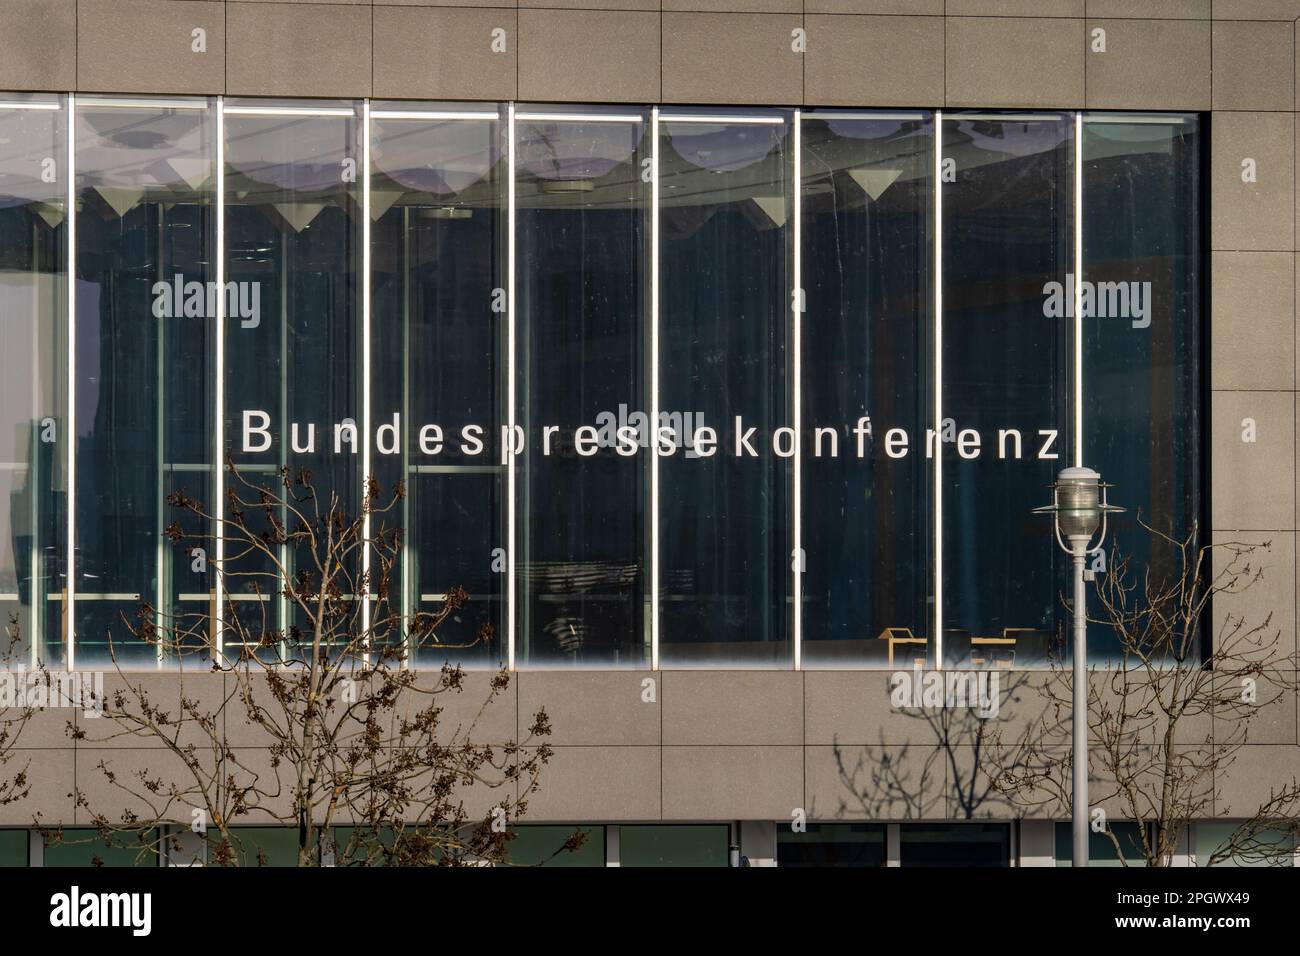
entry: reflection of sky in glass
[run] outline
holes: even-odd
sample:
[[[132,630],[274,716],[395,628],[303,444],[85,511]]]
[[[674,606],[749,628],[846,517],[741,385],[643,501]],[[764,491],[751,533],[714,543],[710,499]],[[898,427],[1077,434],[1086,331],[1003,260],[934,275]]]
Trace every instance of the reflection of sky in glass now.
[[[752,165],[762,160],[779,144],[785,133],[786,124],[721,124],[675,123],[667,120],[664,125],[673,148],[681,158],[701,168],[719,171],[733,171]]]
[[[372,136],[372,172],[386,176],[405,189],[445,196],[457,193],[482,180],[499,159],[501,152],[499,123],[493,121],[461,120],[443,121],[375,120]]]
[[[61,176],[62,168],[66,163],[62,141],[67,115],[61,111],[37,110],[0,110],[0,208],[22,205],[32,201],[54,201],[63,199],[66,188]],[[54,182],[42,181],[43,163],[47,159],[53,160]]]
[[[856,139],[883,139],[903,130],[904,122],[900,120],[825,119],[826,127],[839,136]]]
[[[104,187],[144,190],[157,187],[178,187],[185,191],[198,188],[213,178],[212,119],[205,111],[104,108],[78,108],[76,122],[78,187]]]
[[[260,183],[282,190],[312,193],[335,189],[343,183],[341,164],[344,159],[353,158],[360,165],[359,152],[355,143],[355,124],[349,116],[280,116],[226,115],[226,160],[232,170]]]
[[[1013,114],[1004,118],[992,119],[969,119],[953,118],[950,122],[956,126],[958,139],[967,139],[976,148],[1008,156],[1023,157],[1052,151],[1071,136],[1072,125],[1064,115],[1047,119],[1017,121]],[[947,142],[953,135],[950,127],[944,134]]]
[[[602,177],[634,155],[641,137],[641,124],[601,122],[566,122],[560,123],[529,122],[518,124],[518,165],[538,178],[550,180],[588,180]]]

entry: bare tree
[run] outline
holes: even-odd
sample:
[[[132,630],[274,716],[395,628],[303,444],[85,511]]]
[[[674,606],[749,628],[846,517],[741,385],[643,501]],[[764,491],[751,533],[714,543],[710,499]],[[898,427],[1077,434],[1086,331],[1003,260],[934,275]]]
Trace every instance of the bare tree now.
[[[997,769],[1003,761],[1016,762],[1037,751],[1036,721],[1017,720],[1032,679],[1026,671],[991,671],[991,692],[1000,698],[997,718],[970,707],[900,708],[913,730],[905,742],[888,742],[883,731],[877,744],[851,749],[834,740],[833,755],[840,786],[832,817],[859,819],[905,819],[950,818],[969,820],[997,818],[1014,808],[998,785]],[[1023,727],[1015,740],[1002,729],[1009,724]]]
[[[27,680],[25,667],[15,667],[15,659],[23,644],[17,615],[12,613],[6,625],[0,655],[0,753],[0,806],[7,806],[25,799],[30,791],[30,758],[20,753],[18,749],[23,731],[36,713],[36,709],[28,700],[25,691]],[[47,675],[37,672],[34,676],[48,685]]]
[[[1255,553],[1269,546],[1233,542],[1200,546],[1196,527],[1179,540],[1139,519],[1160,559],[1141,569],[1112,553],[1108,571],[1097,578],[1095,592],[1099,612],[1089,620],[1115,637],[1115,661],[1092,671],[1088,688],[1090,803],[1118,808],[1118,817],[1140,823],[1136,845],[1126,845],[1112,827],[1105,828],[1122,862],[1138,859],[1150,866],[1170,866],[1192,821],[1212,817],[1222,779],[1248,741],[1251,723],[1297,690],[1293,669],[1279,650],[1280,635],[1269,614],[1252,624],[1240,614],[1221,613],[1217,629],[1211,622],[1212,602],[1244,593],[1263,578]],[[1035,747],[999,757],[998,786],[1021,810],[1037,809],[1058,815],[1071,805],[1072,758],[1068,743],[1073,683],[1070,669],[1058,661],[1041,689],[1045,704],[1032,737]],[[1209,862],[1218,863],[1234,857],[1279,863],[1289,859],[1300,833],[1300,791],[1294,779],[1253,811]]]
[[[262,863],[265,855],[244,847],[237,828],[267,824],[294,828],[298,865],[433,865],[487,864],[506,861],[511,823],[524,815],[549,756],[547,715],[537,711],[522,742],[478,743],[478,719],[509,686],[510,674],[496,673],[484,703],[459,723],[446,718],[446,703],[463,691],[467,675],[456,665],[425,674],[412,667],[417,651],[454,652],[492,639],[490,624],[459,644],[442,639],[443,628],[468,599],[463,589],[454,588],[435,611],[405,611],[390,600],[402,549],[397,516],[404,488],[383,496],[376,480],[367,480],[359,508],[351,513],[337,494],[318,495],[309,472],[282,470],[274,484],[250,482],[230,463],[224,514],[218,517],[185,492],[169,496],[178,517],[165,533],[188,561],[217,555],[213,529],[221,528],[225,558],[209,562],[225,589],[219,633],[210,613],[183,613],[142,603],[130,635],[182,671],[181,699],[158,700],[145,676],[119,666],[120,643],[109,642],[119,686],[106,696],[104,723],[80,722],[71,732],[80,739],[102,728],[101,743],[142,741],[169,754],[163,768],[149,763],[122,771],[106,758],[95,768],[125,810],[99,810],[80,787],[74,795],[79,810],[90,816],[98,839],[145,854],[188,854],[201,831],[208,864]],[[74,839],[59,826],[45,830],[54,842]],[[349,835],[334,845],[335,826]],[[580,834],[560,849],[576,848]]]

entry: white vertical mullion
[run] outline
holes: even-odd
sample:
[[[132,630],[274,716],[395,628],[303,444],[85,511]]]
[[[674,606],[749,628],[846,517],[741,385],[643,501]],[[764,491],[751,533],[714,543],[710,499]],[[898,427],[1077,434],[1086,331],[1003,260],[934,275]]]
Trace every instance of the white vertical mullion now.
[[[41,542],[37,533],[32,533],[29,540],[28,554],[29,566],[32,570],[30,599],[33,610],[30,624],[31,640],[29,665],[33,671],[38,668],[42,638],[44,630],[43,610],[48,613],[49,594],[47,588],[40,583],[45,576],[37,572],[42,566]],[[48,367],[42,359],[42,312],[43,298],[39,295],[32,295],[31,336],[32,349],[28,358],[32,370],[30,400],[31,420],[35,429],[40,429],[42,421],[44,376]],[[40,489],[43,478],[40,468],[41,455],[31,452],[29,460],[29,481],[32,489]],[[30,497],[28,518],[34,530],[42,527],[41,495],[34,493]],[[33,274],[40,275],[41,266],[37,227],[32,224]],[[56,334],[51,341],[58,341]]]
[[[503,459],[507,464],[506,581],[507,641],[507,665],[509,670],[515,670],[516,644],[516,603],[515,588],[516,566],[516,485],[513,440],[515,424],[515,334],[516,312],[515,278],[516,256],[516,145],[515,102],[508,103],[507,220],[507,338],[506,361],[507,393],[507,435]]]
[[[934,649],[936,670],[943,667],[943,543],[942,528],[943,506],[942,465],[942,420],[943,359],[942,352],[943,288],[943,210],[942,201],[943,145],[942,129],[943,115],[941,110],[935,112],[934,121],[934,278],[934,426],[935,432],[934,453]]]
[[[1074,366],[1073,389],[1074,411],[1074,465],[1080,468],[1083,464],[1083,348],[1082,343],[1083,245],[1082,217],[1083,169],[1083,132],[1082,111],[1074,114],[1074,172],[1073,195],[1074,217],[1074,295],[1073,362]]]
[[[659,404],[659,269],[660,202],[659,133],[660,110],[656,105],[651,111],[651,157],[652,179],[651,202],[651,249],[650,368],[650,423],[651,464],[650,487],[650,592],[651,634],[651,670],[659,670],[660,623],[659,608],[660,553],[659,542],[659,458],[658,448]]]
[[[166,472],[165,435],[166,421],[164,411],[167,395],[166,352],[166,320],[159,320],[157,327],[156,359],[157,365],[155,408],[155,471],[156,486],[154,490],[156,512],[155,521],[155,568],[154,615],[159,627],[163,626],[163,611],[165,596],[171,582],[171,576],[168,572],[164,541],[166,494],[164,488]],[[166,208],[160,204],[157,243],[157,281],[165,283],[163,236],[166,228]],[[165,658],[164,641],[159,641],[155,651],[156,668],[162,670]]]
[[[216,244],[214,278],[218,292],[215,320],[215,404],[213,457],[215,538],[213,632],[218,659],[224,656],[224,482],[224,448],[225,296],[225,128],[224,97],[218,96],[216,104]]]
[[[367,97],[362,103],[362,177],[363,181],[362,206],[362,416],[361,505],[363,509],[362,590],[362,633],[366,649],[364,660],[369,663],[371,603],[371,585],[369,578],[371,567],[371,518],[367,484],[371,469],[371,261],[371,128],[370,101]]]
[[[802,578],[804,559],[802,543],[802,479],[801,436],[802,354],[801,343],[804,297],[802,285],[801,234],[801,130],[802,112],[796,108],[793,119],[793,175],[794,181],[793,204],[793,293],[791,301],[793,351],[793,394],[792,423],[795,435],[793,466],[793,536],[794,558],[792,562],[793,586],[793,641],[794,667],[796,671],[802,669]]]
[[[67,150],[66,167],[67,189],[67,318],[68,322],[67,347],[67,401],[65,438],[67,468],[66,481],[67,536],[65,562],[66,599],[64,605],[67,670],[75,670],[75,603],[76,581],[75,552],[76,530],[76,244],[75,129],[75,94],[69,93],[67,101]]]

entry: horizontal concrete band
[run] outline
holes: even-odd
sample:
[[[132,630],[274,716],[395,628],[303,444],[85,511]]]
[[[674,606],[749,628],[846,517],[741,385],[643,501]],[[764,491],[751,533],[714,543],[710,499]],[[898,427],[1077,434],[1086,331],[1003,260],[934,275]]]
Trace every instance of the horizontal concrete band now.
[[[1218,2],[1210,21],[1209,0],[1049,0],[948,0],[915,0],[556,0],[552,3],[462,2],[321,3],[190,0],[9,0],[0,7],[0,88],[120,92],[227,93],[238,95],[635,101],[818,104],[1288,111],[1294,108],[1294,0]]]
[[[527,740],[534,713],[545,708],[554,732],[545,739],[555,752],[541,773],[541,790],[531,798],[526,822],[787,819],[800,810],[811,820],[1014,818],[1067,818],[1067,808],[1013,803],[988,790],[992,749],[977,737],[982,720],[972,710],[953,710],[946,734],[937,729],[934,712],[900,707],[890,698],[890,675],[883,672],[628,671],[574,672],[518,672],[507,689],[473,722],[488,696],[489,673],[471,674],[462,693],[442,696],[444,735],[474,722],[473,740],[496,744]],[[31,798],[0,809],[0,825],[29,825],[38,808],[45,822],[86,823],[89,810],[73,806],[73,786],[83,792],[94,811],[113,815],[133,806],[100,770],[101,761],[123,779],[139,768],[184,780],[184,769],[157,737],[124,734],[110,716],[91,718],[76,710],[47,710],[25,729],[16,758],[37,765]],[[1214,779],[1205,816],[1248,815],[1300,769],[1296,695],[1272,691],[1265,681],[1259,699],[1272,701],[1260,713],[1230,768]],[[125,686],[143,689],[152,704],[172,712],[183,695],[206,713],[220,713],[219,733],[243,766],[273,776],[266,735],[247,721],[237,695],[223,712],[219,707],[233,679],[219,675],[109,675],[104,680],[109,701]],[[999,674],[997,729],[1008,742],[1030,733],[1036,754],[1066,756],[1069,734],[1038,734],[1050,673],[1005,671]],[[1176,744],[1192,755],[1212,740],[1228,741],[1235,728],[1206,718],[1181,722]],[[463,794],[471,811],[486,812],[504,792],[480,786]],[[878,770],[889,765],[902,783],[906,799],[879,786]],[[241,823],[273,823],[284,807],[273,804]],[[204,752],[207,735],[187,728],[182,738]],[[1123,814],[1122,805],[1102,802],[1112,815]],[[1105,793],[1106,780],[1097,779],[1094,794]]]

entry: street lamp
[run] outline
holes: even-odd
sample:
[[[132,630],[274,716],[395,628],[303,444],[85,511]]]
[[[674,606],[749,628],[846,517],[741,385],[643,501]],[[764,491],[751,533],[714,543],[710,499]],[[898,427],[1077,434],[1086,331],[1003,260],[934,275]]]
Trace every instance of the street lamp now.
[[[1087,740],[1086,631],[1085,560],[1088,554],[1100,551],[1106,532],[1107,515],[1124,510],[1107,503],[1106,486],[1097,472],[1087,467],[1068,467],[1059,473],[1053,487],[1053,504],[1034,509],[1034,513],[1048,513],[1054,516],[1056,538],[1062,549],[1073,558],[1073,676],[1072,699],[1073,761],[1072,812],[1073,845],[1072,867],[1088,866]],[[1094,546],[1092,540],[1100,525],[1100,533]]]

